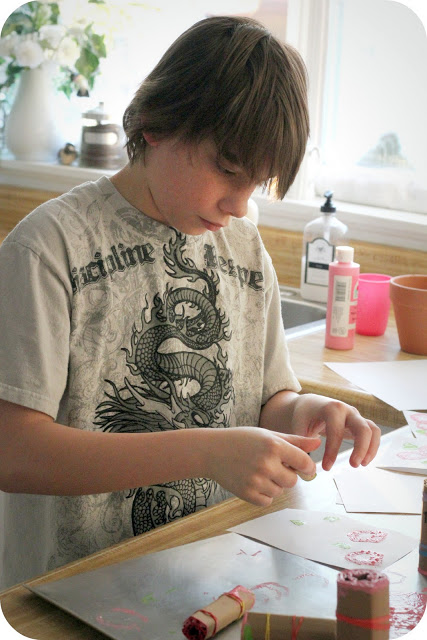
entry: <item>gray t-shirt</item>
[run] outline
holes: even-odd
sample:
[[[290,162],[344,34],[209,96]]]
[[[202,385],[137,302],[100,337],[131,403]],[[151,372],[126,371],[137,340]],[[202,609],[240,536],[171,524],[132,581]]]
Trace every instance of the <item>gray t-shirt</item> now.
[[[125,200],[105,176],[95,182],[88,182],[37,208],[10,233],[0,248],[0,398],[52,415],[57,422],[76,428],[109,432],[148,432],[206,426],[220,428],[258,424],[261,405],[281,389],[301,389],[290,367],[281,318],[276,274],[255,226],[246,219],[234,219],[228,227],[216,233],[207,232],[200,236],[185,235],[142,214]],[[201,478],[113,493],[74,497],[4,494],[4,544],[0,588],[31,577],[225,499],[229,494],[209,478]]]

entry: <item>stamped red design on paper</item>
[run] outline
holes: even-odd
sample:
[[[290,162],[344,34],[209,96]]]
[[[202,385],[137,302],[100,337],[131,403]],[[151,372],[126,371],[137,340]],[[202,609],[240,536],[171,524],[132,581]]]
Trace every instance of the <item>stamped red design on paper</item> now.
[[[366,551],[362,550],[348,553],[345,557],[347,561],[358,565],[379,566],[382,564],[384,558],[384,554],[369,550]]]
[[[379,543],[385,540],[388,534],[385,532],[379,530],[375,531],[371,530],[356,530],[347,534],[348,538],[353,542],[362,542]]]

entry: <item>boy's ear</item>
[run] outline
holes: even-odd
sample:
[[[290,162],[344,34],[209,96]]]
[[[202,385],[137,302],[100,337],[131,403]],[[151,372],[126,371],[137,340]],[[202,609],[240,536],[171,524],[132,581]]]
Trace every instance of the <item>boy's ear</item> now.
[[[158,146],[159,142],[158,138],[155,135],[148,132],[144,132],[143,135],[143,136],[147,143],[151,146]]]

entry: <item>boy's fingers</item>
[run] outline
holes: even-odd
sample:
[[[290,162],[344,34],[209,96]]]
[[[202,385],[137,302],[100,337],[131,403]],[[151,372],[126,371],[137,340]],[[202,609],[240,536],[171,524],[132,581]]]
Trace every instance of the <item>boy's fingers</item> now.
[[[349,417],[345,427],[351,434],[354,440],[354,446],[353,451],[350,457],[350,463],[353,467],[357,467],[361,464],[366,466],[375,456],[380,443],[381,431],[374,422],[365,419],[359,415],[354,415]],[[334,463],[338,454],[342,441],[342,430],[340,424],[335,425],[331,419],[327,426],[326,433],[327,437],[324,455],[322,465],[325,470],[330,470]]]
[[[341,438],[331,436],[326,439],[325,449],[322,462],[322,466],[325,471],[329,471],[335,462],[342,442]]]
[[[285,440],[289,443],[302,450],[306,452],[311,452],[318,448],[322,442],[320,437],[309,437],[287,434],[278,434]]]
[[[373,453],[372,458],[375,454],[379,445],[381,432],[375,423],[369,420],[364,419],[361,415],[356,416],[352,416],[345,427],[352,433],[354,440],[354,446],[352,454],[350,458],[350,463],[353,467],[357,467],[369,456]]]
[[[303,479],[313,479],[316,474],[316,468],[312,460],[307,470],[307,465],[304,465],[305,470],[301,471],[293,467],[289,461],[286,464],[282,462],[282,469],[277,473],[273,479],[273,482],[283,490],[285,488],[292,488],[296,484],[298,476]]]
[[[311,451],[315,450],[319,446],[321,442],[319,438],[308,438],[300,436],[286,436],[286,442],[292,446],[287,447],[281,464],[286,472],[286,482],[281,486],[293,486],[295,483],[295,476],[289,476],[289,472],[295,473],[304,479],[313,478],[316,473],[316,466],[313,460],[307,454]]]
[[[371,428],[372,435],[370,444],[367,452],[361,463],[363,466],[367,466],[373,459],[376,455],[380,445],[381,437],[381,430],[376,424],[369,420],[367,421]]]

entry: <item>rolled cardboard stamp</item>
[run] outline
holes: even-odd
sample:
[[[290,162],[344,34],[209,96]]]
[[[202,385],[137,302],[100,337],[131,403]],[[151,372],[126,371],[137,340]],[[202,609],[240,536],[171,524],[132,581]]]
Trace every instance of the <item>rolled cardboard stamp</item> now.
[[[184,636],[190,640],[206,640],[214,636],[216,633],[243,616],[245,612],[252,608],[255,602],[255,597],[254,593],[243,586],[239,585],[230,591],[223,594],[216,600],[208,605],[203,609],[198,610],[185,620],[182,629]]]
[[[422,575],[427,576],[427,479],[425,479],[423,489],[422,515],[421,528],[421,536],[419,550],[419,561],[418,570]]]
[[[250,611],[243,616],[241,630],[241,640],[332,640],[336,640],[336,622],[335,618],[318,618],[306,616],[266,613],[256,612]]]
[[[313,480],[317,477],[317,473],[315,473],[312,475],[305,474],[301,472],[296,472],[299,477],[304,481],[309,482]]]
[[[356,569],[350,569],[340,572],[337,578],[337,608],[336,612],[337,624],[337,640],[388,640],[390,624],[389,607],[389,581],[386,575],[372,570]]]

